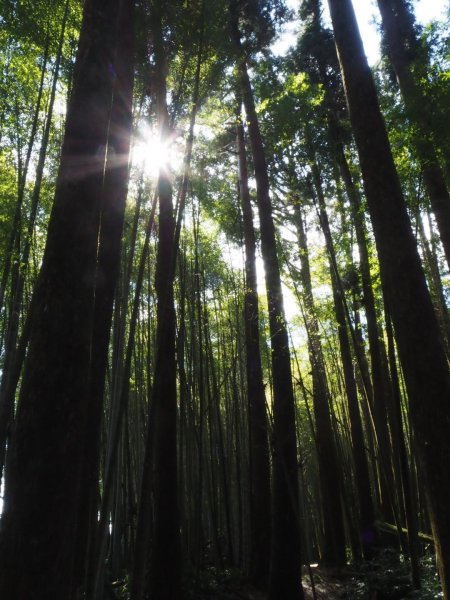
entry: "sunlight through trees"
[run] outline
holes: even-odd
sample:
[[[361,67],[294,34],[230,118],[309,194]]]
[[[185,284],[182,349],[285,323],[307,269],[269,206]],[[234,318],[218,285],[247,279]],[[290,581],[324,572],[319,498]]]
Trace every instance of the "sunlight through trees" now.
[[[347,0],[170,1],[154,0],[0,0],[0,515],[0,599],[5,600],[204,600],[336,598],[450,598],[450,373],[450,45],[448,8],[424,24],[423,2],[380,0],[371,7],[380,25],[379,47],[370,47],[361,4]]]

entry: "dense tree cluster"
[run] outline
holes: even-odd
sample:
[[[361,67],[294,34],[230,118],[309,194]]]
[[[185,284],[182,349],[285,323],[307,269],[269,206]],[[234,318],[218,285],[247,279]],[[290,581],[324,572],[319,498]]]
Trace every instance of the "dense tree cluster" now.
[[[5,600],[84,599],[174,600],[213,597],[206,583],[231,570],[270,600],[303,600],[302,573],[312,561],[336,570],[374,560],[389,546],[407,561],[412,587],[420,590],[424,557],[433,555],[437,565],[436,589],[450,600],[450,372],[449,266],[450,262],[450,56],[449,19],[419,28],[409,0],[378,0],[382,31],[382,58],[376,66],[368,65],[351,0],[303,0],[295,12],[279,0],[172,0],[0,0],[0,467],[3,501],[0,525],[0,597]],[[270,50],[288,20],[298,23],[298,42],[282,57]]]

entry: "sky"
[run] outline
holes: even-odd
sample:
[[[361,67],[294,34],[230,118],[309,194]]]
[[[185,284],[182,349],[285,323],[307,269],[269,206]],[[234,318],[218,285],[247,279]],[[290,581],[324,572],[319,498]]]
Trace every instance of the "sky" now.
[[[379,59],[379,36],[374,20],[375,19],[379,24],[380,20],[379,12],[375,0],[353,0],[353,2],[365,49],[370,65]],[[435,19],[443,18],[446,4],[449,4],[444,0],[417,0],[413,2],[415,10],[416,20],[420,23],[424,25]]]
[[[379,12],[376,4],[376,0],[353,0],[353,5],[355,10],[364,44],[365,50],[370,64],[376,63],[379,58],[379,36],[375,22],[380,21]],[[444,14],[446,6],[449,6],[449,0],[413,0],[415,11],[417,21],[422,24],[427,24],[432,20],[441,18]],[[277,54],[284,54],[290,45],[294,43],[297,35],[296,29],[296,25],[291,24],[286,27],[285,32],[277,43],[273,47],[273,51]],[[294,10],[298,9],[299,0],[287,0],[287,4]],[[325,20],[329,20],[327,2],[324,2],[325,12]]]

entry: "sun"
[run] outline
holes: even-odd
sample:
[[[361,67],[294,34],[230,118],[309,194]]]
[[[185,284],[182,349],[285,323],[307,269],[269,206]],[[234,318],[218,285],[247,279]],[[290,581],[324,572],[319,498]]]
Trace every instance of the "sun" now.
[[[147,123],[139,125],[135,141],[132,152],[132,163],[138,170],[142,169],[145,175],[151,179],[157,179],[161,169],[165,169],[169,172],[177,172],[181,165],[178,148],[173,139],[162,140],[159,136],[158,132]]]

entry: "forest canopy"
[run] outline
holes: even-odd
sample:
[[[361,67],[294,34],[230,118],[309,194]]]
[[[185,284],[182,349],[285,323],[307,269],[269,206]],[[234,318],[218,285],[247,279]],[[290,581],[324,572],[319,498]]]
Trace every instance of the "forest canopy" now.
[[[380,38],[379,60],[369,66],[351,0],[301,0],[294,6],[281,0],[0,0],[0,472],[3,503],[0,520],[0,597],[5,600],[162,600],[338,598],[450,598],[450,314],[450,13],[448,7],[437,20],[419,25],[411,0],[376,0]],[[288,31],[294,43],[284,52],[278,50]]]

